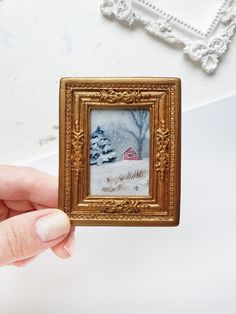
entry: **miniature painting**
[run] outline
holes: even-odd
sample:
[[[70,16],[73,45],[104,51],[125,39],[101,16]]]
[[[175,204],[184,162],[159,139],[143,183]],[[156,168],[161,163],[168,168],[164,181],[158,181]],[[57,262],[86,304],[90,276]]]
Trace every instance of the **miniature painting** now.
[[[150,113],[148,109],[91,109],[90,124],[90,195],[145,196],[149,196],[149,182],[150,128]]]
[[[149,78],[145,77],[133,78],[102,78],[62,78],[60,85],[60,160],[59,183],[59,208],[69,215],[72,225],[103,226],[176,226],[179,222],[180,194],[180,175],[181,97],[181,81],[177,78]]]

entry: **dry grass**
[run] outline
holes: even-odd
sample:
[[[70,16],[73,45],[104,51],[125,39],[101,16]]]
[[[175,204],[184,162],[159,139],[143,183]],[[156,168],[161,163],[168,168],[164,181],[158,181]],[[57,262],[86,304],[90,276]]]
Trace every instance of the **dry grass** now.
[[[107,185],[102,187],[101,189],[103,192],[107,192],[111,193],[112,192],[124,190],[126,189],[124,185],[126,179],[127,180],[133,180],[135,179],[144,177],[146,174],[146,170],[135,170],[133,171],[129,171],[125,174],[124,174],[117,176],[110,176],[106,177],[105,182]]]
[[[120,181],[128,180],[133,179],[140,178],[145,176],[145,170],[136,170],[132,172],[130,171],[126,174],[121,175],[113,177],[112,176],[106,177],[105,181],[109,184],[114,183],[116,183]]]
[[[124,186],[121,184],[117,185],[116,187],[110,186],[105,186],[100,189],[104,192],[112,192],[116,191],[125,190]]]

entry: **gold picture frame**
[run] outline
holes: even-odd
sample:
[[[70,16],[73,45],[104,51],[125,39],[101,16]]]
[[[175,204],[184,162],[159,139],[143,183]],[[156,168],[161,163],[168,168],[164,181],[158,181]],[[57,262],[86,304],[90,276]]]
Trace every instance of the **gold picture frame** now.
[[[180,131],[181,110],[180,106],[181,100],[181,83],[179,78],[144,78],[63,78],[60,83],[60,137],[59,180],[59,208],[69,215],[72,225],[147,226],[175,226],[179,224],[180,197]],[[102,140],[109,141],[98,128],[92,133],[91,126],[94,119],[99,116],[108,120],[116,111],[120,115],[122,109],[122,118],[133,112],[149,117],[149,135],[145,135],[145,139],[149,146],[148,158],[141,160],[138,155],[136,165],[148,164],[148,181],[146,174],[145,181],[142,186],[148,186],[148,192],[139,195],[135,194],[121,195],[117,192],[111,192],[111,181],[118,186],[113,177],[106,176],[113,171],[114,163],[109,163],[108,167],[100,168],[96,165],[91,166],[91,159],[96,161],[99,154],[91,155],[91,147],[94,143],[93,137],[99,137],[96,132],[100,131]],[[105,169],[106,183],[110,185],[106,195],[90,194],[90,187],[98,183],[91,183],[98,178],[96,171],[104,171],[100,169]],[[138,177],[141,173],[136,172],[135,180],[137,189],[141,186]],[[121,165],[132,165],[136,163],[121,160]],[[116,153],[109,153],[107,157],[103,151],[105,159],[113,158]],[[135,158],[134,149],[130,150],[129,156]],[[96,110],[105,110],[102,114]],[[119,181],[125,178],[119,176]]]

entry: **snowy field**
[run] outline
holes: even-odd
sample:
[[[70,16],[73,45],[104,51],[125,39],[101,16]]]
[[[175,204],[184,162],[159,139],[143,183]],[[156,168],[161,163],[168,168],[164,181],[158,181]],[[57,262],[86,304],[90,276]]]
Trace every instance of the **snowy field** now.
[[[134,195],[147,196],[149,193],[149,159],[142,160],[131,160],[133,161],[124,160],[117,162],[109,163],[105,163],[100,166],[96,165],[90,166],[90,194],[93,195]]]

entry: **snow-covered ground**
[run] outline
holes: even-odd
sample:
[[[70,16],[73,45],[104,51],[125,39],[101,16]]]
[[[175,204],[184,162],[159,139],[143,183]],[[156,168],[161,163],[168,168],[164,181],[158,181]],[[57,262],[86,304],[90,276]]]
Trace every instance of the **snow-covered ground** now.
[[[109,163],[105,163],[100,166],[96,165],[90,166],[90,195],[134,195],[147,196],[149,193],[149,159],[145,159],[143,160],[131,160],[133,161],[124,160],[117,162]]]

